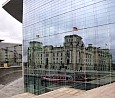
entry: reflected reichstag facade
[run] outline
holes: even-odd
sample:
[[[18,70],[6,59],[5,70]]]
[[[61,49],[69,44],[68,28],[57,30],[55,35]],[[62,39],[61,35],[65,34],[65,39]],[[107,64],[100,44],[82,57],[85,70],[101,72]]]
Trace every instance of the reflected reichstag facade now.
[[[115,71],[114,73],[115,65],[114,63],[115,59],[115,53],[114,49],[115,47],[114,43],[115,11],[115,5],[114,0],[57,0],[24,0],[23,3],[24,7],[23,8],[23,39],[24,37],[23,44],[23,53],[24,59],[23,57],[24,65],[24,86],[26,92],[30,92],[36,94],[40,94],[65,86],[73,87],[74,88],[86,90],[101,86],[115,81]]]
[[[61,70],[61,68],[66,68],[66,70],[71,71],[75,70],[76,71],[93,70],[106,71],[110,70],[112,62],[112,56],[109,51],[109,49],[100,49],[100,47],[93,47],[90,43],[88,47],[84,47],[84,44],[81,37],[77,35],[68,35],[70,36],[65,36],[65,39],[64,46],[54,47],[51,45],[49,45],[43,46],[42,43],[35,41],[30,42],[30,44],[28,50],[28,65],[31,66],[35,65],[36,67],[40,69],[44,68],[49,69]],[[34,60],[33,58],[34,56]]]

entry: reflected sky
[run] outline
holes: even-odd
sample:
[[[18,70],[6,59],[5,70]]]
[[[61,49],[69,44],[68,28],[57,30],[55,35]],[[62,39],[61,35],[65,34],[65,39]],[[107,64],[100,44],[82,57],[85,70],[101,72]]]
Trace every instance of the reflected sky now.
[[[32,3],[32,0],[24,0],[24,9],[23,28],[23,33],[25,48],[25,52],[29,44],[29,41],[39,41],[43,43],[43,45],[51,45],[58,46],[63,45],[64,40],[64,36],[67,35],[76,34],[82,37],[86,47],[88,44],[92,44],[97,47],[113,49],[115,48],[115,42],[114,38],[115,24],[115,4],[114,0],[34,0]],[[72,32],[72,27],[76,26],[79,30],[76,32]],[[36,39],[36,35],[38,35],[41,37],[37,38]]]

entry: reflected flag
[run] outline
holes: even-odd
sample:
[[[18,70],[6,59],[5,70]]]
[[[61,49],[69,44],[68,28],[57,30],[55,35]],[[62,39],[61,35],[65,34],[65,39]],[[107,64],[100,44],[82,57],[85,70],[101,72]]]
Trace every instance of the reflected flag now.
[[[39,35],[36,35],[37,38],[39,38]]]
[[[77,27],[73,27],[73,31],[78,31],[78,28]]]

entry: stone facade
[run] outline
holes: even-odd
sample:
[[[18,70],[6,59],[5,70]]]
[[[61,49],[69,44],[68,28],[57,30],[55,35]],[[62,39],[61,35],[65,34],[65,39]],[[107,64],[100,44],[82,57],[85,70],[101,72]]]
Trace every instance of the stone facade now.
[[[0,43],[0,66],[3,67],[5,63],[6,65],[6,62],[8,66],[21,66],[22,64],[22,45],[20,44],[6,43]]]
[[[111,66],[112,55],[109,53],[109,49],[102,49],[98,47],[93,47],[92,44],[89,44],[86,48],[83,42],[81,37],[77,35],[68,35],[64,37],[64,42],[63,46],[55,47],[51,45],[43,46],[44,45],[40,42],[35,41],[31,41],[28,48],[28,65],[31,66],[39,68],[43,68],[50,69],[60,70],[64,68],[64,69],[69,70],[79,71],[86,70],[91,70],[108,71]]]

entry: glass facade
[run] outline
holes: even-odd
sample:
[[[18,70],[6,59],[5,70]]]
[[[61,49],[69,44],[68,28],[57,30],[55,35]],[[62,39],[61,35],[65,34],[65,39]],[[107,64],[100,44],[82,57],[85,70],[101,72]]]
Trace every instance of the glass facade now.
[[[26,92],[30,92],[36,94],[41,94],[61,87],[66,86],[74,88],[86,90],[101,86],[115,81],[115,42],[114,38],[115,24],[115,4],[114,0],[23,0],[23,31],[23,53],[24,59],[23,57],[24,69],[24,83]]]

